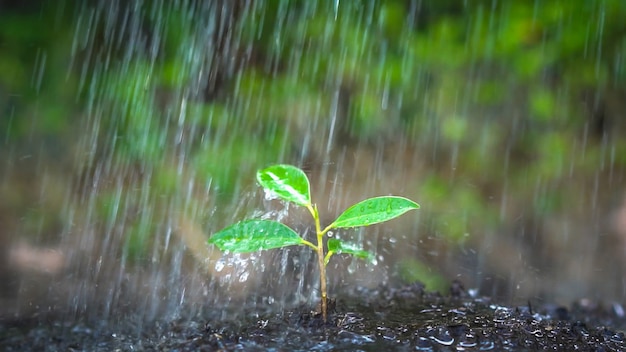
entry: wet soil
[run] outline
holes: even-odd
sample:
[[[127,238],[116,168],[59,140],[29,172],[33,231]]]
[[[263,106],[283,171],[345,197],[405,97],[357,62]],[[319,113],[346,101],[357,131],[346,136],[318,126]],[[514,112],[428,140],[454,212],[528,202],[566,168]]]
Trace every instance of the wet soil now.
[[[552,305],[508,307],[495,304],[489,298],[469,296],[459,283],[455,283],[448,296],[425,292],[420,284],[394,288],[367,289],[357,288],[337,299],[327,324],[323,322],[319,314],[305,307],[293,310],[277,312],[261,306],[247,308],[229,320],[223,310],[215,315],[143,324],[127,317],[116,323],[70,323],[52,318],[6,319],[0,322],[0,351],[266,351],[380,351],[387,350],[410,351],[526,351],[541,350],[564,351],[626,351],[626,318],[622,306],[615,304],[604,306],[583,299],[569,307]]]

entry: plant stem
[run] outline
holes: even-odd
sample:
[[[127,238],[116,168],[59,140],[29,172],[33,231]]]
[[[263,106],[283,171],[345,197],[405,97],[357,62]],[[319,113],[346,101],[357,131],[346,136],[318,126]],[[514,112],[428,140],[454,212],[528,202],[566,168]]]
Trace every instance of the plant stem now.
[[[323,236],[328,229],[322,230],[320,223],[319,214],[317,210],[317,206],[307,206],[315,221],[316,232],[317,238],[317,247],[318,263],[320,271],[320,279],[321,301],[321,308],[323,320],[325,322],[327,322],[327,293],[325,265],[325,258],[323,242]]]
[[[324,261],[323,235],[323,234],[318,232],[318,263],[320,270],[320,277],[321,299],[321,306],[322,314],[324,322],[328,321],[327,320],[327,296],[326,277]]]

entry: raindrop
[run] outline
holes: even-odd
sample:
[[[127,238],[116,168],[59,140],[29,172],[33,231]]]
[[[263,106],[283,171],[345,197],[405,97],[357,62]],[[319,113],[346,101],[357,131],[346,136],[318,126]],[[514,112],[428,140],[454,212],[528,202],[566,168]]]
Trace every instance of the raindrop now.
[[[350,266],[349,264],[347,268],[348,273],[352,275],[355,274],[356,270],[355,265],[354,266],[351,262]]]
[[[279,199],[275,192],[272,191],[267,189],[264,189],[264,198],[266,201],[270,201]]]
[[[495,349],[495,344],[493,341],[484,339],[480,341],[479,346],[479,350],[482,351],[491,351]]]
[[[464,348],[473,348],[477,346],[478,344],[475,340],[475,338],[473,337],[465,337],[466,340],[460,341],[458,344],[459,347]]]
[[[449,330],[444,327],[435,327],[437,328],[432,328],[427,331],[427,335],[433,340],[438,343],[447,346],[451,346],[454,342],[454,338],[451,336]]]
[[[217,272],[221,272],[224,269],[225,265],[223,260],[218,260],[215,265],[215,269]]]
[[[426,337],[420,336],[416,344],[416,349],[420,351],[433,351],[433,345],[432,341],[428,338]]]

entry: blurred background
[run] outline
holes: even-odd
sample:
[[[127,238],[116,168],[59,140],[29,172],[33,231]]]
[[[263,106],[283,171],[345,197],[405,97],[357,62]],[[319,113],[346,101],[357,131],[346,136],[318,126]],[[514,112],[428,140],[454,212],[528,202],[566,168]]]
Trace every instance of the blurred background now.
[[[331,296],[354,285],[373,286],[423,281],[429,289],[444,292],[453,278],[505,304],[533,301],[567,304],[586,297],[604,303],[625,301],[626,237],[626,2],[620,0],[490,1],[298,1],[294,0],[200,1],[0,1],[0,314],[16,316],[59,312],[70,317],[113,317],[120,312],[133,312],[147,318],[235,306],[242,302],[262,302],[282,308],[318,296],[314,259],[307,247],[245,255],[226,255],[207,245],[209,235],[237,220],[252,217],[278,218],[308,235],[312,224],[302,211],[266,199],[255,182],[255,170],[277,162],[300,165],[311,178],[313,198],[326,224],[352,203],[372,196],[394,194],[416,199],[422,208],[390,223],[333,234],[355,240],[378,255],[376,266],[338,255],[330,263]]]

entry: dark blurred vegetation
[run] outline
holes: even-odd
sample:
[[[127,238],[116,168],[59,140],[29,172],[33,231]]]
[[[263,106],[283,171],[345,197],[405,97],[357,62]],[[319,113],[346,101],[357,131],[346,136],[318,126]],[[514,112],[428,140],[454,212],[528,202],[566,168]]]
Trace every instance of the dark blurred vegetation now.
[[[522,226],[529,232],[541,232],[541,226],[555,216],[575,216],[594,211],[599,188],[617,190],[623,186],[626,161],[626,122],[623,118],[626,76],[626,2],[619,0],[505,1],[215,1],[209,2],[120,2],[44,1],[18,5],[0,1],[0,141],[4,160],[1,191],[4,240],[59,230],[42,225],[41,218],[70,222],[60,213],[60,202],[67,202],[67,192],[85,193],[98,189],[80,214],[98,217],[103,229],[126,228],[124,253],[138,259],[155,254],[144,250],[150,237],[171,227],[171,214],[187,214],[193,221],[213,230],[228,221],[222,219],[229,211],[244,212],[237,200],[251,190],[254,170],[273,162],[292,162],[316,169],[333,160],[347,146],[404,153],[418,165],[412,182],[403,188],[422,205],[422,236],[442,237],[451,243],[478,242],[485,236],[515,236]],[[407,273],[426,271],[417,263],[400,270]],[[55,179],[58,196],[49,195],[49,178]],[[28,186],[19,186],[24,174],[31,178]],[[534,237],[535,246],[549,246]]]

